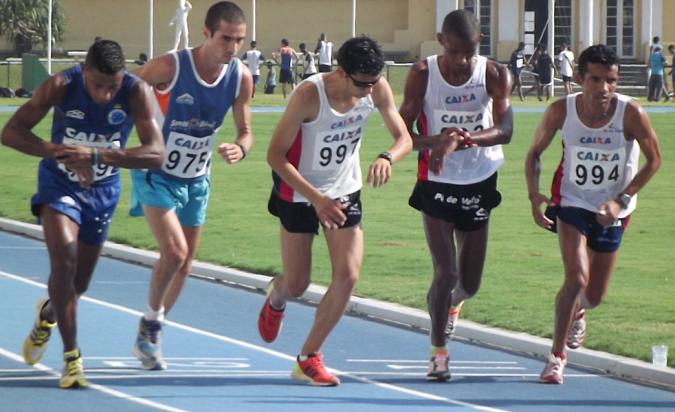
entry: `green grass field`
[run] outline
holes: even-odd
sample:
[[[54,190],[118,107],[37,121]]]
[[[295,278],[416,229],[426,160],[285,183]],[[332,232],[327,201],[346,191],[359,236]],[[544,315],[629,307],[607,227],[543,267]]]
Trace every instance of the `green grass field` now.
[[[589,329],[586,343],[588,347],[649,361],[651,344],[665,343],[675,347],[675,306],[672,244],[675,240],[675,227],[668,212],[675,195],[672,184],[675,166],[670,160],[675,154],[675,133],[672,129],[672,114],[651,114],[652,122],[661,140],[664,162],[661,170],[643,191],[620,250],[618,263],[605,303],[588,314]],[[523,171],[524,157],[541,114],[516,114],[512,143],[505,147],[506,164],[500,171],[499,186],[504,201],[493,213],[488,254],[482,289],[465,307],[461,317],[486,324],[551,338],[554,297],[564,277],[556,237],[536,226],[531,219]],[[280,115],[255,113],[253,121],[255,147],[243,163],[229,166],[216,161],[212,170],[213,191],[198,259],[266,274],[274,274],[280,270],[278,222],[265,211],[271,185],[270,170],[265,161],[265,151],[273,129]],[[381,189],[364,188],[362,192],[366,246],[362,276],[355,294],[421,308],[425,308],[425,298],[432,270],[418,212],[406,205],[416,174],[416,155],[412,155],[395,166],[393,180]],[[0,175],[4,177],[0,190],[0,215],[24,221],[34,222],[27,205],[35,187],[35,171],[38,160],[2,147],[0,151]],[[127,170],[123,174],[124,192],[110,234],[110,240],[155,250],[155,243],[144,220],[127,216],[129,179]],[[377,114],[369,122],[362,148],[363,168],[392,141]],[[313,281],[322,284],[329,282],[330,269],[324,240],[322,235],[316,238]],[[545,156],[541,187],[547,186],[560,156],[559,146],[553,144]],[[232,140],[233,131],[231,119],[226,119],[219,139]],[[36,129],[39,136],[48,137],[50,121],[43,121]],[[0,126],[4,125],[10,114],[1,113]],[[675,357],[671,356],[668,364],[675,366]]]

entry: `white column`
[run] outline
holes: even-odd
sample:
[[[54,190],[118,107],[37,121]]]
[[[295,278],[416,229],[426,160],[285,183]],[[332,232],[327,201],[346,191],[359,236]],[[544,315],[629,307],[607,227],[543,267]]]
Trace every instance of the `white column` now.
[[[498,36],[497,41],[501,42],[504,41],[513,41],[515,42],[520,40],[519,30],[520,26],[519,24],[520,16],[519,4],[518,0],[503,0],[499,2],[498,21],[497,28],[498,26]]]
[[[148,58],[151,59],[154,57],[154,38],[153,34],[154,28],[154,4],[153,0],[149,0],[149,5],[148,38]]]
[[[593,23],[594,19],[594,9],[593,0],[587,0],[582,2],[582,6],[580,10],[580,20],[581,28],[580,26],[581,38],[581,48],[582,50],[594,44],[594,27]]]
[[[48,74],[52,75],[52,58],[51,60],[52,54],[52,21],[53,1],[49,0],[48,13],[48,25],[47,48],[47,68]],[[9,65],[8,70],[9,72]]]
[[[256,39],[256,0],[252,0],[252,25],[251,40],[255,41]]]
[[[459,0],[436,0],[436,32],[442,32],[442,27],[443,21],[446,15],[455,10],[459,9]]]
[[[555,0],[548,0],[548,17],[549,21],[548,28],[548,52],[551,59],[555,59],[554,50],[554,44],[555,36],[554,38],[555,28],[554,24],[555,20]],[[555,89],[555,83],[554,81],[551,87],[551,96],[555,95],[554,91]],[[551,79],[555,78],[554,77],[554,71],[551,67]]]
[[[354,37],[356,36],[356,0],[352,0],[352,19],[351,36]]]

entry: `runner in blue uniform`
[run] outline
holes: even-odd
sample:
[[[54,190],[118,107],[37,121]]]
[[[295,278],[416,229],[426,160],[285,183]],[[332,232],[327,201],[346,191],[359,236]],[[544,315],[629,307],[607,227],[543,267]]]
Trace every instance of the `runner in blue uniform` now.
[[[163,153],[161,134],[152,114],[150,89],[146,83],[126,72],[124,55],[118,43],[110,40],[101,40],[90,47],[84,64],[68,69],[49,78],[38,88],[32,98],[9,119],[1,134],[2,143],[24,153],[42,158],[38,170],[38,191],[31,200],[32,212],[42,223],[51,266],[48,284],[49,299],[39,299],[35,325],[24,342],[23,355],[28,365],[39,362],[46,349],[51,331],[57,324],[64,344],[64,370],[59,383],[62,388],[87,386],[76,338],[76,312],[78,299],[87,289],[108,230],[120,193],[119,168],[155,167],[161,164]],[[54,108],[51,141],[42,140],[31,130]],[[137,147],[125,149],[128,136],[135,123],[141,144]]]
[[[212,152],[216,142],[215,136],[227,112],[231,107],[236,130],[235,143],[221,143],[217,151],[228,164],[242,161],[253,144],[250,122],[250,103],[253,85],[251,73],[237,57],[246,34],[246,24],[242,10],[234,3],[223,1],[212,5],[206,14],[203,43],[199,47],[159,56],[138,69],[136,73],[155,88],[155,114],[162,129],[166,146],[165,157],[160,167],[149,170],[136,170],[132,172],[133,190],[131,215],[144,214],[160,248],[160,257],[153,269],[147,310],[141,320],[138,335],[133,350],[145,369],[158,370],[167,368],[161,353],[161,323],[181,292],[199,244],[210,190],[209,176]]]

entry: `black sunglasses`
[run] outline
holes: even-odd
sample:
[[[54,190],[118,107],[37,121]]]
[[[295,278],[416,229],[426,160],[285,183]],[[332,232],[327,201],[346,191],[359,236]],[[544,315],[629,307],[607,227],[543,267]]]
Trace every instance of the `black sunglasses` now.
[[[374,86],[381,78],[381,76],[376,79],[376,80],[367,82],[354,79],[351,74],[348,74],[348,76],[351,80],[354,86],[360,88],[369,88]]]

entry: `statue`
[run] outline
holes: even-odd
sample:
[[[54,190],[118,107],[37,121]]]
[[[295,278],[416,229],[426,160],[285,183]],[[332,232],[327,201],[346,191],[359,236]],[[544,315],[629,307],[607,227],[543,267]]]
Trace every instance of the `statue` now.
[[[192,7],[189,1],[185,0],[178,0],[178,6],[176,9],[174,16],[169,23],[169,26],[175,25],[175,36],[174,45],[172,51],[178,50],[182,34],[185,49],[189,46],[187,17]]]

